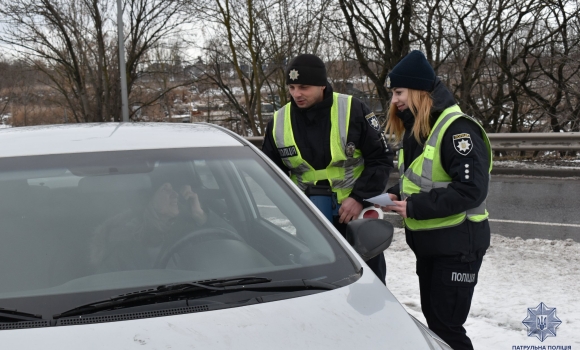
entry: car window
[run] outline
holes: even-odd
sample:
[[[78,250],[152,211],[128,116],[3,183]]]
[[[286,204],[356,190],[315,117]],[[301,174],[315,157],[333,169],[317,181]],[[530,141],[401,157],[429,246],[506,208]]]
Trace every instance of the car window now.
[[[350,257],[329,230],[294,191],[291,183],[276,172],[249,147],[127,151],[6,158],[0,160],[0,307],[43,314],[42,310],[21,308],[18,300],[39,300],[25,304],[38,306],[51,315],[87,300],[160,285],[246,276],[262,276],[273,280],[314,279],[330,283],[347,280],[358,271]]]
[[[207,164],[206,160],[194,160],[193,163],[196,171],[200,179],[201,183],[205,188],[212,189],[217,189],[219,188],[216,181],[214,176]]]
[[[242,173],[246,182],[253,195],[257,207],[261,217],[271,223],[277,226],[289,234],[296,235],[296,229],[290,220],[281,212],[279,207],[272,202],[260,184],[256,182],[253,178],[246,173]]]

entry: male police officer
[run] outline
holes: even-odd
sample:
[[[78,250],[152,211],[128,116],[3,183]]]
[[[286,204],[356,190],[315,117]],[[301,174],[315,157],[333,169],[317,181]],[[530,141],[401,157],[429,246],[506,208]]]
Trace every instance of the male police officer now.
[[[307,195],[319,193],[326,187],[340,205],[337,215],[332,218],[336,228],[344,235],[346,231],[346,223],[357,218],[363,208],[363,199],[384,193],[390,172],[393,168],[393,152],[389,149],[377,119],[365,104],[352,96],[334,93],[327,80],[325,63],[317,56],[303,53],[292,60],[286,70],[286,80],[292,101],[277,111],[268,125],[262,149],[265,154],[270,158],[283,170],[290,173],[292,179]],[[385,283],[386,266],[383,254],[366,262],[379,278]]]

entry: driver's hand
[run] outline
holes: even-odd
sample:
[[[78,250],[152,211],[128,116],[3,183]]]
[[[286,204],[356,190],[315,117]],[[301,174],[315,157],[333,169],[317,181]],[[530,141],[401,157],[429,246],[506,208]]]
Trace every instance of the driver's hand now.
[[[207,221],[207,216],[201,206],[199,200],[197,193],[193,192],[190,185],[185,185],[180,188],[179,193],[182,198],[189,204],[190,208],[190,213],[192,217],[193,217],[197,224],[202,225]]]

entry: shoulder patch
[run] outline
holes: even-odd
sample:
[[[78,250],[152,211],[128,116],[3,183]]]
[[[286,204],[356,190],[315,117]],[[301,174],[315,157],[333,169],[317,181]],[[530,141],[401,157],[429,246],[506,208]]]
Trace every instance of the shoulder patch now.
[[[365,118],[373,129],[377,131],[381,130],[380,129],[380,124],[378,120],[378,119],[373,112],[372,112],[365,116]]]
[[[473,144],[469,133],[463,133],[459,134],[453,135],[453,142],[455,150],[460,154],[464,156],[470,153],[473,147]]]

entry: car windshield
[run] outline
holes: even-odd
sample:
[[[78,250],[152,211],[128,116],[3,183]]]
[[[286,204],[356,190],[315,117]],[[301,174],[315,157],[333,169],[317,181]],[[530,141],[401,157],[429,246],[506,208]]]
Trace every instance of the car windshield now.
[[[249,147],[209,148],[128,151],[0,158],[0,307],[38,314],[62,312],[66,309],[121,293],[165,284],[249,276],[263,277],[274,280],[309,279],[341,285],[358,274],[357,267],[329,231],[280,177]]]

